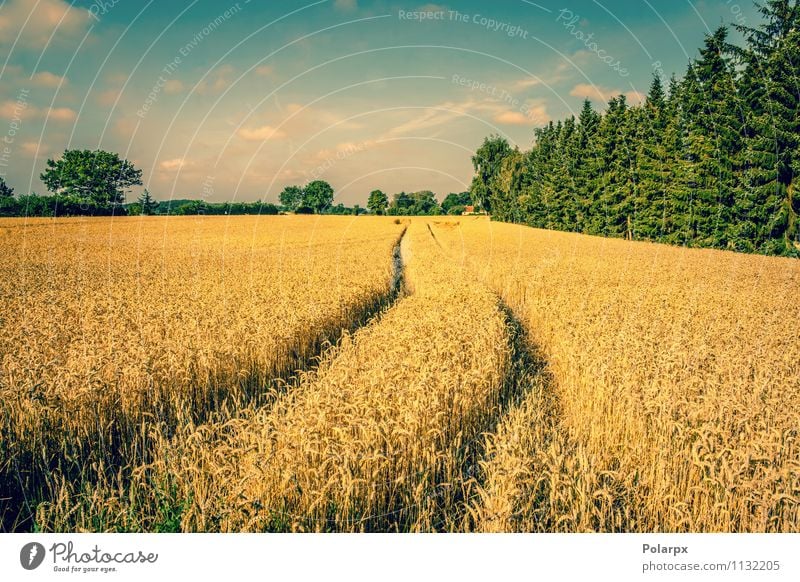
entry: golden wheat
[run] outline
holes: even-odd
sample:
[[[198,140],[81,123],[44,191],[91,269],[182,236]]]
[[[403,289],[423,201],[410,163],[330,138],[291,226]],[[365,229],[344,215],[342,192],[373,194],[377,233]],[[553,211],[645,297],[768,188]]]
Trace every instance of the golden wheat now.
[[[0,220],[0,299],[3,304],[0,339],[0,482],[3,486],[0,514],[4,528],[28,528],[37,502],[64,499],[70,513],[82,504],[81,498],[106,480],[120,485],[135,467],[149,461],[154,442],[182,426],[234,415],[247,403],[267,404],[278,388],[273,380],[287,377],[343,329],[352,326],[388,299],[392,282],[391,251],[402,228],[386,220],[288,217],[214,218],[157,217],[136,219]],[[102,528],[107,516],[94,515],[95,522],[84,527]],[[69,527],[71,518],[61,515],[62,527]]]
[[[475,218],[201,218],[0,221],[0,413],[0,515],[4,529],[166,531],[800,531],[800,343],[798,339],[800,263],[792,260],[686,249],[542,231]],[[397,241],[402,237],[405,290],[398,295]]]
[[[461,220],[458,228],[433,228],[438,238],[513,308],[548,361],[547,372],[534,379],[527,397],[488,439],[483,490],[475,528],[491,531],[800,531],[800,343],[798,339],[800,264],[796,261],[715,251],[701,251],[543,231],[479,220]]]
[[[503,382],[509,362],[505,319],[494,296],[461,275],[436,248],[424,224],[414,222],[403,241],[408,295],[364,329],[344,338],[317,369],[271,407],[255,410],[246,418],[205,426],[184,434],[167,445],[160,465],[151,468],[161,482],[169,479],[177,499],[191,500],[183,509],[180,529],[192,531],[251,531],[274,530],[303,531],[429,531],[461,527],[455,509],[467,495],[479,434],[499,412]],[[155,506],[151,499],[142,505]]]

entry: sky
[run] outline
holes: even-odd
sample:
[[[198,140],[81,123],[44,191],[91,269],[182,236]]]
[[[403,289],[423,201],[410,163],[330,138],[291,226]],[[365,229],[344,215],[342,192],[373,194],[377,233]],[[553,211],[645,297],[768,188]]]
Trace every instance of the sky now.
[[[522,150],[531,147],[535,128],[578,112],[586,97],[601,111],[610,97],[622,92],[633,105],[645,96],[654,74],[681,76],[708,33],[722,24],[758,25],[759,19],[750,0],[538,0],[454,1],[445,3],[381,0],[238,0],[95,0],[0,0],[0,175],[19,193],[47,193],[39,178],[48,158],[58,158],[65,149],[102,149],[119,153],[143,171],[143,183],[158,201],[181,198],[276,202],[283,187],[322,179],[334,186],[337,203],[364,205],[372,189],[388,192],[432,190],[440,197],[468,189],[472,174],[471,156],[486,135],[500,134]],[[133,201],[142,189],[137,186],[127,196]]]

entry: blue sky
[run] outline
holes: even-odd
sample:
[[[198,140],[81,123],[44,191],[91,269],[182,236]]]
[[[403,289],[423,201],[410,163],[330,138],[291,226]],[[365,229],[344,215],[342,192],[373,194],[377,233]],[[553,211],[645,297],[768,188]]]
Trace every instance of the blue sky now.
[[[351,0],[282,1],[204,0],[177,2],[138,0],[6,0],[0,4],[0,173],[18,193],[46,191],[38,178],[48,157],[56,157],[66,148],[100,148],[119,152],[143,170],[143,180],[157,199],[184,198],[275,201],[283,186],[324,178],[335,187],[338,202],[363,204],[372,188],[392,192],[431,189],[439,195],[466,189],[471,178],[471,154],[487,134],[500,133],[523,149],[529,147],[535,127],[578,111],[586,96],[601,110],[609,96],[623,92],[633,104],[646,93],[654,70],[681,75],[702,44],[704,34],[726,22],[759,23],[755,10],[748,0],[549,1],[499,0],[495,2],[459,1],[439,3]]]

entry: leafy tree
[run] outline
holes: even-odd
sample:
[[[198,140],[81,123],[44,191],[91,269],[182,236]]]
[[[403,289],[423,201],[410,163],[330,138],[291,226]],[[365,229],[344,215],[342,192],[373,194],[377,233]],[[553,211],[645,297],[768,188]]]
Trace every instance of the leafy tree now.
[[[334,196],[334,189],[326,182],[319,179],[308,184],[303,191],[302,202],[302,206],[306,207],[317,213],[321,213],[332,204]]]
[[[426,190],[412,193],[411,197],[413,201],[410,214],[417,215],[435,215],[440,214],[440,208],[435,195],[432,191]]]
[[[381,215],[385,214],[388,208],[389,202],[387,195],[380,190],[373,190],[369,195],[367,207],[370,212],[377,215]]]
[[[9,187],[1,176],[0,179],[0,216],[15,216],[19,211],[18,206],[18,202],[14,197],[14,193],[13,188]]]
[[[494,193],[492,189],[493,180],[499,172],[504,158],[510,154],[512,150],[506,139],[499,136],[495,135],[486,138],[481,146],[472,158],[473,167],[476,173],[470,189],[473,199],[477,200],[485,210],[490,211]]]
[[[409,215],[412,207],[414,203],[413,198],[404,192],[393,194],[393,198],[388,211],[388,215]]]
[[[145,215],[150,215],[154,214],[158,206],[158,202],[153,199],[148,189],[145,188],[142,194],[138,199],[138,203],[140,214]]]
[[[303,191],[300,187],[294,186],[288,186],[279,194],[279,200],[281,204],[287,211],[294,212],[303,203]]]
[[[123,203],[126,190],[132,186],[141,184],[141,170],[137,170],[129,161],[122,159],[116,154],[100,150],[66,150],[60,160],[47,159],[47,169],[39,176],[50,192],[65,198],[65,204],[76,204],[85,207],[90,213],[94,210],[102,211]]]
[[[464,211],[464,207],[472,204],[472,198],[470,192],[462,192],[460,193],[449,193],[441,203],[441,209],[444,214],[460,214]],[[451,212],[455,207],[459,207],[461,209],[457,212]]]

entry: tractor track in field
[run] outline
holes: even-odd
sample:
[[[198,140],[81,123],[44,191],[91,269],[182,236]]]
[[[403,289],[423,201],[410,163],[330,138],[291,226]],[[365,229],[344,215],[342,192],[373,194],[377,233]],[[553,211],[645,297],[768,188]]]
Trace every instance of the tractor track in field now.
[[[509,412],[518,406],[535,390],[539,390],[538,398],[549,411],[557,410],[558,404],[553,388],[553,380],[543,353],[530,336],[522,321],[515,315],[514,311],[499,294],[492,292],[497,300],[497,307],[505,320],[508,330],[507,339],[510,351],[510,363],[505,375],[499,397],[499,407],[494,413],[488,416],[480,438],[467,444],[470,448],[470,456],[462,475],[463,482],[472,482],[477,489],[483,488],[486,481],[482,463],[488,459],[484,437],[495,434]],[[448,521],[459,521],[465,524],[465,530],[469,531],[474,529],[476,524],[469,521],[469,515],[476,505],[480,505],[480,497],[474,488],[468,498],[463,499],[457,516],[450,515]],[[449,260],[453,258],[434,232],[430,224],[425,223],[432,238],[440,250]],[[475,278],[475,285],[484,285]]]

